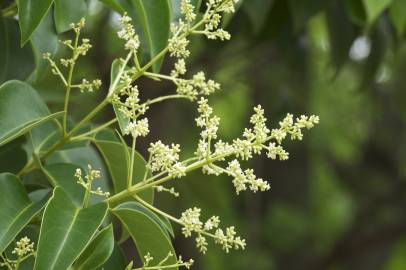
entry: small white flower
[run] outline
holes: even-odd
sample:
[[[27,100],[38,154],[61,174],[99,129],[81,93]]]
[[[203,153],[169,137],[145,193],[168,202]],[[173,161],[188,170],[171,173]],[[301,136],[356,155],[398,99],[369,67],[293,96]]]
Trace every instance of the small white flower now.
[[[149,128],[148,119],[146,118],[143,119],[134,121],[130,121],[126,128],[125,127],[124,134],[126,135],[131,134],[133,138],[136,138],[140,136],[145,137],[149,132]]]

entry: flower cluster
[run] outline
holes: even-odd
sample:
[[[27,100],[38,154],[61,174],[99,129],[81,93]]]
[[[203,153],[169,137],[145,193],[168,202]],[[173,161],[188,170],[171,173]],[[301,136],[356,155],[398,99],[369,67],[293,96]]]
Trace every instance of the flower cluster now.
[[[238,161],[234,160],[229,163],[227,168],[226,173],[234,177],[233,184],[236,190],[237,196],[241,191],[245,191],[247,189],[247,185],[249,185],[250,190],[254,192],[255,194],[258,190],[262,191],[266,191],[270,189],[269,183],[261,179],[256,177],[252,169],[248,169],[244,171],[242,170]]]
[[[194,260],[192,259],[187,260],[189,261],[183,261],[183,260],[182,256],[178,256],[177,262],[173,264],[169,264],[167,263],[170,258],[174,256],[173,252],[169,252],[166,257],[159,262],[159,263],[155,265],[151,265],[151,262],[155,261],[154,260],[154,256],[153,258],[149,252],[144,256],[143,257],[143,266],[144,267],[140,268],[133,269],[133,262],[131,261],[129,265],[126,268],[126,270],[131,270],[131,269],[135,270],[150,269],[158,269],[156,270],[167,268],[176,268],[183,267],[187,269],[191,269],[192,264],[193,266]]]
[[[68,48],[72,53],[70,58],[60,58],[60,64],[65,67],[70,69],[69,73],[72,75],[75,64],[80,56],[85,56],[92,47],[89,39],[83,38],[79,43],[79,38],[81,31],[85,25],[85,20],[83,17],[79,22],[75,24],[73,23],[70,25],[76,36],[74,40],[69,40],[71,39],[59,41]],[[55,75],[59,76],[62,81],[64,85],[70,88],[76,88],[83,92],[92,92],[99,89],[103,83],[98,79],[91,81],[86,80],[88,79],[82,79],[82,82],[79,84],[71,84],[72,76],[68,74],[68,78],[65,77],[55,61],[52,58],[50,53],[47,52],[43,54],[43,58],[49,62],[51,66],[51,72]]]
[[[130,50],[134,52],[134,54],[136,53],[140,45],[139,37],[136,33],[131,23],[132,19],[128,16],[125,14],[120,18],[120,22],[122,25],[122,29],[117,33],[119,38],[124,39],[122,40],[126,41],[125,45],[125,49]]]
[[[122,72],[116,75],[119,77],[117,78],[118,82],[109,94],[111,103],[115,105],[121,115],[128,119],[128,123],[124,130],[124,135],[131,135],[134,139],[140,136],[146,136],[149,132],[148,118],[138,119],[140,116],[144,115],[148,108],[147,104],[140,104],[138,85],[133,85],[133,81],[132,77],[137,70],[136,68],[127,67],[127,62],[121,59],[121,62],[119,67]],[[136,33],[131,23],[131,18],[125,15],[120,18],[120,20],[122,27],[118,33],[118,37],[126,41],[125,48],[133,53],[135,59],[139,59],[136,55],[140,44],[138,35]],[[136,62],[138,69],[138,60]]]
[[[185,237],[191,237],[193,233],[197,234],[195,239],[198,250],[204,254],[207,252],[208,243],[205,237],[209,237],[213,238],[215,243],[221,245],[224,250],[228,253],[231,249],[244,249],[246,245],[245,240],[238,236],[236,234],[235,230],[233,226],[226,228],[225,231],[223,229],[219,228],[220,220],[218,216],[213,216],[203,223],[200,219],[201,213],[201,209],[194,207],[196,208],[191,208],[182,213],[180,220],[179,220],[183,227],[182,232]]]
[[[156,141],[158,142],[152,143],[148,149],[150,156],[150,160],[147,166],[151,169],[152,172],[167,172],[171,176],[175,178],[180,178],[186,174],[186,168],[179,160],[180,146],[177,144],[173,144],[170,146],[164,144],[160,141]]]
[[[160,185],[153,187],[155,188],[157,192],[167,192],[172,195],[176,197],[179,197],[180,193],[176,191],[174,187],[168,188],[170,189],[163,187],[165,186]]]
[[[109,194],[111,193],[102,191],[100,187],[97,187],[96,190],[92,190],[92,185],[93,181],[98,179],[102,176],[101,175],[99,170],[95,170],[90,166],[92,165],[88,165],[88,170],[86,175],[83,179],[82,172],[83,171],[79,168],[76,169],[76,171],[74,175],[77,179],[77,183],[83,186],[89,193],[97,195],[107,197],[111,195]]]
[[[181,13],[184,19],[179,19],[179,21],[171,26],[172,35],[168,42],[168,50],[171,56],[178,58],[171,73],[171,76],[177,87],[177,93],[188,97],[192,100],[196,99],[198,95],[209,95],[220,88],[219,84],[212,80],[206,80],[204,72],[199,72],[190,79],[178,78],[186,73],[185,58],[189,57],[190,53],[188,49],[189,40],[187,38],[189,34],[204,34],[210,39],[214,39],[218,38],[222,40],[230,39],[230,34],[224,30],[219,28],[221,19],[221,13],[229,13],[234,11],[234,5],[237,1],[223,0],[208,1],[206,11],[200,21],[196,23],[196,17],[195,9],[190,0],[181,0]],[[204,24],[204,30],[197,29]]]
[[[220,89],[220,84],[211,79],[207,80],[204,72],[201,71],[193,75],[192,79],[178,79],[174,80],[177,87],[177,94],[188,96],[190,100],[195,100],[199,95],[203,95],[207,96],[211,94]],[[179,70],[180,71],[184,71],[179,69],[175,63],[175,68],[172,72],[172,74],[180,74]]]
[[[34,244],[29,238],[25,236],[16,242],[15,246],[12,252],[11,253],[18,257],[16,258],[18,259],[11,259],[7,258],[6,254],[2,255],[1,258],[4,261],[0,261],[0,268],[5,267],[7,267],[7,269],[18,269],[21,263],[28,258],[34,255],[35,255]]]
[[[73,40],[65,40],[60,42],[69,48],[73,53],[71,58],[67,59],[61,58],[60,61],[63,66],[68,67],[74,65],[79,56],[85,56],[87,53],[92,47],[92,46],[89,39],[82,39],[82,43],[78,44],[75,40],[74,45],[72,41]],[[78,32],[74,31],[79,35],[80,31],[79,29]]]
[[[221,13],[231,13],[235,12],[235,5],[239,0],[210,0],[207,4],[207,10],[203,18],[204,23],[205,21],[204,30],[200,32],[205,35],[209,39],[213,39],[228,40],[232,37],[228,32],[223,29],[219,28],[222,16],[221,17]]]
[[[28,254],[33,254],[34,252],[34,244],[29,238],[25,236],[18,241],[17,240],[16,245],[12,252],[12,254],[15,254],[20,258]]]
[[[92,91],[97,90],[101,87],[102,83],[101,80],[97,79],[92,81],[91,82],[83,78],[81,84],[78,85],[78,89],[79,88],[81,92],[94,92]]]
[[[126,135],[131,134],[135,138],[141,136],[146,136],[149,132],[149,126],[147,118],[141,119],[137,119],[144,114],[148,108],[145,104],[140,104],[139,91],[137,85],[132,85],[132,81],[129,74],[125,73],[121,76],[119,84],[119,90],[114,93],[112,97],[111,102],[117,106],[120,113],[129,120],[128,124],[125,128],[124,133]]]
[[[186,36],[191,33],[204,35],[209,39],[229,40],[231,36],[228,32],[220,28],[220,24],[222,16],[222,13],[231,13],[235,11],[234,7],[238,0],[211,0],[207,2],[207,8],[201,20],[196,24],[196,18],[195,7],[192,5],[190,0],[181,0],[181,14],[183,15],[183,19],[179,19],[177,23],[172,25],[171,29],[172,35],[168,42],[169,44],[168,48],[171,56],[179,58],[186,58],[190,55],[190,51],[187,48],[189,41]],[[200,25],[204,25],[204,29],[199,30]]]
[[[209,157],[210,151],[211,140],[217,138],[217,134],[218,128],[220,122],[220,118],[216,116],[212,116],[213,110],[208,104],[208,100],[202,97],[199,102],[198,112],[200,113],[199,117],[195,119],[198,127],[203,128],[203,131],[200,133],[201,137],[198,144],[198,148],[196,152],[196,155],[201,158]]]

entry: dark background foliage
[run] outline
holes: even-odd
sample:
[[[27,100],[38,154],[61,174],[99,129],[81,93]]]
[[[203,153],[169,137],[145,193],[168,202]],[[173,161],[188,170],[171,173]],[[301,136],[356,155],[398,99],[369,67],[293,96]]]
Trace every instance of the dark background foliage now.
[[[207,255],[202,257],[195,252],[193,240],[185,239],[178,233],[175,245],[180,254],[197,258],[197,269],[379,269],[398,270],[406,268],[406,128],[405,83],[406,51],[404,32],[406,25],[406,3],[402,0],[349,0],[345,1],[333,0],[245,0],[234,17],[226,22],[233,38],[229,43],[193,39],[190,71],[203,70],[222,84],[222,91],[209,98],[221,120],[220,135],[226,139],[237,138],[247,124],[253,105],[260,104],[265,108],[267,116],[275,126],[287,111],[297,114],[318,114],[321,120],[320,125],[306,134],[303,142],[286,145],[291,158],[283,163],[264,158],[257,158],[251,162],[258,175],[271,181],[272,189],[267,193],[235,195],[229,178],[208,177],[195,172],[175,186],[182,193],[179,200],[164,194],[157,196],[157,204],[175,216],[192,205],[202,207],[206,215],[219,214],[226,224],[235,224],[241,234],[246,236],[248,242],[247,251],[226,254],[212,245]],[[117,17],[112,11],[96,1],[88,1],[86,34],[94,46],[89,56],[80,61],[80,77],[99,77],[108,86],[111,61],[121,55],[122,44],[116,39]],[[185,155],[194,151],[199,132],[194,123],[194,107],[186,101],[161,104],[149,113],[151,134],[140,142],[140,152],[145,154],[147,144],[157,139],[182,144]],[[16,78],[26,79],[33,69],[35,56],[28,44],[20,49],[17,25],[10,17],[4,19],[9,36],[9,48],[14,56],[9,69],[0,71],[1,80]],[[60,108],[63,95],[61,84],[48,72],[40,79],[29,78],[52,108]],[[106,87],[97,94],[74,95],[72,107],[76,116],[80,117],[98,102],[104,94]],[[173,91],[173,85],[143,79],[138,83],[144,98]],[[18,159],[10,161],[10,157],[17,157],[20,149],[8,144],[0,150],[0,169],[12,165],[19,169]],[[170,71],[172,63],[168,57],[163,66],[163,71]],[[112,118],[113,112],[107,110],[101,117],[106,120]],[[7,7],[10,1],[2,1],[2,8]]]

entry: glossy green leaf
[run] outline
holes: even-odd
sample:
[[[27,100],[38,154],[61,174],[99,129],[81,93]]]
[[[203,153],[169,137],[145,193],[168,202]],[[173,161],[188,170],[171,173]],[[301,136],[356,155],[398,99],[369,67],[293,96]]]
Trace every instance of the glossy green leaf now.
[[[368,23],[373,23],[378,16],[391,4],[392,0],[363,0],[363,2],[366,12]]]
[[[59,187],[54,189],[53,196],[47,205],[44,213],[37,250],[37,254],[34,269],[41,270],[66,269],[71,266],[86,247],[96,233],[98,228],[106,216],[108,207],[107,203],[102,202],[83,209],[77,208],[68,195]]]
[[[20,46],[20,30],[18,26],[18,21],[12,18],[4,18],[7,34],[7,49],[8,47],[7,56],[7,64],[5,68],[3,80],[0,81],[4,81],[13,79],[24,80],[32,73],[35,67],[34,57],[32,49],[32,46],[24,46],[22,49]]]
[[[170,25],[171,17],[170,12],[171,8],[167,0],[156,0],[152,1],[146,0],[131,0],[135,8],[137,19],[141,24],[143,32],[145,38],[149,48],[151,59],[160,52],[160,51],[166,47],[168,41],[170,30]],[[159,61],[156,61],[152,68],[154,72],[159,72],[163,59],[162,57]]]
[[[116,116],[118,120],[119,126],[122,134],[124,131],[129,122],[129,119],[122,114],[119,110],[119,108],[117,105],[113,104],[113,108]],[[115,59],[112,64],[111,67],[110,75],[110,79],[111,85],[116,79],[117,75],[119,72],[121,66],[121,62],[119,59]],[[116,87],[118,88],[121,86],[119,85]]]
[[[394,26],[395,26],[396,31],[399,38],[402,37],[405,31],[406,25],[406,1],[402,0],[393,0],[393,2],[390,7],[389,11],[390,17]]]
[[[74,269],[81,270],[90,270],[95,269],[103,265],[109,258],[113,251],[114,247],[114,241],[113,228],[111,224],[103,229],[92,241],[82,253],[74,265]]]
[[[47,196],[37,202],[32,202],[29,198],[24,187],[19,179],[15,175],[8,173],[2,173],[0,176],[0,253],[4,251],[4,250],[16,236],[24,227],[44,206],[48,198]]]
[[[53,0],[17,0],[18,6],[18,13],[19,21],[21,32],[21,45],[24,45],[31,37],[31,36],[40,23],[43,18],[46,14],[51,6]]]
[[[21,140],[15,140],[4,145],[0,147],[0,172],[5,172],[16,173],[20,172],[18,171],[23,168],[27,161],[27,155],[23,147],[23,136]]]
[[[119,208],[130,208],[144,213],[158,224],[166,234],[168,237],[170,236],[174,237],[174,233],[173,229],[169,220],[164,217],[158,215],[146,208],[141,204],[137,202],[127,202],[120,204]]]
[[[114,188],[114,193],[117,193],[127,188],[127,179],[128,161],[126,158],[126,151],[124,147],[120,142],[97,140],[94,141],[95,145],[99,150],[104,159],[112,180]],[[135,154],[133,175],[132,184],[135,184],[139,182],[143,179],[145,172],[146,161],[144,159],[137,151]],[[149,202],[153,202],[153,191],[154,190],[150,189],[139,194],[144,199]]]
[[[63,115],[63,112],[53,114],[49,114],[48,108],[34,89],[26,83],[19,81],[9,81],[0,86],[0,146],[14,139],[27,132],[31,129],[47,121],[60,116]]]
[[[122,14],[126,11],[123,6],[120,0],[99,0],[107,6],[119,13]]]
[[[46,151],[56,143],[60,138],[62,134],[60,125],[55,118],[53,121],[49,121],[42,124],[34,128],[29,132],[28,136],[28,144],[30,148],[29,150],[33,153],[39,154]]]
[[[8,59],[8,36],[6,28],[5,22],[2,16],[0,14],[0,81],[1,83],[6,75],[6,70]]]
[[[54,24],[51,13],[48,13],[41,22],[34,32],[31,39],[31,44],[33,49],[35,62],[35,72],[31,75],[34,82],[36,82],[44,77],[46,72],[49,67],[49,62],[43,58],[43,54],[48,52],[53,55],[57,52],[58,44],[58,37],[56,33],[54,28]]]
[[[42,168],[43,173],[44,173],[54,187],[58,186],[62,188],[66,194],[70,197],[71,201],[78,207],[82,207],[85,191],[83,187],[77,183],[77,180],[74,175],[78,166],[73,164],[65,163],[60,163],[58,164],[51,164],[46,166]]]
[[[80,19],[86,15],[87,11],[87,6],[84,0],[54,0],[54,12],[55,26],[58,33],[67,31],[71,29],[70,24],[73,23],[77,23]]]
[[[173,248],[170,240],[160,225],[153,219],[142,211],[139,210],[137,204],[132,202],[119,206],[112,210],[112,211],[120,220],[125,227],[129,232],[136,246],[141,258],[143,258],[149,252],[154,257],[156,261],[160,261],[166,257],[169,252],[176,254]],[[164,265],[173,264],[178,260],[174,256],[169,258]],[[177,268],[168,268],[171,269],[178,269]]]
[[[118,245],[115,245],[113,251],[111,255],[107,261],[101,268],[101,269],[106,270],[110,270],[125,269],[126,265],[126,262],[125,257],[122,250],[121,249]]]

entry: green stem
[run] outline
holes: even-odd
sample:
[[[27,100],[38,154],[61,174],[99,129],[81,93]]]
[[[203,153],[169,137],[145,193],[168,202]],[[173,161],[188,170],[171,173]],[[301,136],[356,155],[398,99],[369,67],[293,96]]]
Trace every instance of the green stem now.
[[[90,196],[90,190],[89,191],[86,187],[85,192],[85,193],[83,201],[83,208],[86,208],[88,204]],[[91,184],[89,188],[90,189],[91,189]]]
[[[166,213],[143,200],[142,198],[137,195],[134,195],[134,198],[147,208],[148,208],[154,212],[155,212],[161,215],[178,224],[183,226],[183,223],[178,219]]]
[[[154,181],[150,181],[155,178],[154,177],[148,178],[145,182],[141,182],[137,184],[132,186],[126,190],[124,190],[105,200],[109,203],[113,205],[121,201],[125,198],[129,197],[144,190],[163,183],[173,179],[173,176],[169,175],[168,175]],[[206,160],[201,160],[193,163],[186,167],[185,173],[195,170],[204,166],[214,161],[213,159],[204,159]]]
[[[65,113],[63,119],[63,132],[64,136],[66,135],[67,131],[67,120],[68,116],[69,100],[70,96],[73,73],[75,65],[76,59],[76,50],[78,45],[79,37],[79,32],[77,32],[75,38],[74,44],[72,52],[72,63],[71,63],[68,76],[66,89],[64,103],[64,109]]]
[[[185,263],[181,264],[176,264],[161,266],[155,266],[147,267],[143,266],[145,267],[135,268],[131,270],[155,270],[166,269],[179,268],[177,267],[188,265]]]
[[[152,104],[161,102],[166,100],[173,99],[182,99],[180,98],[186,99],[190,99],[190,97],[186,95],[176,94],[172,94],[174,95],[169,95],[163,96],[149,100],[145,102],[145,106],[146,104],[147,106]]]
[[[127,188],[130,188],[132,184],[133,174],[134,166],[135,148],[136,142],[136,138],[133,137],[131,151],[131,155],[129,167],[127,183]]]
[[[79,135],[71,137],[70,141],[79,141],[84,139],[85,138],[90,138],[87,136],[94,134],[103,129],[113,124],[119,120],[116,118],[114,118],[107,122],[85,133],[83,133]]]
[[[150,153],[149,156],[148,161],[145,167],[145,172],[143,177],[143,181],[141,181],[145,183],[145,182],[147,178],[149,170],[150,171],[149,167],[151,162],[151,157],[152,157]]]
[[[167,75],[155,73],[149,72],[144,72],[144,75],[147,76],[154,78],[158,78],[167,80],[171,81],[175,83],[178,79]]]

